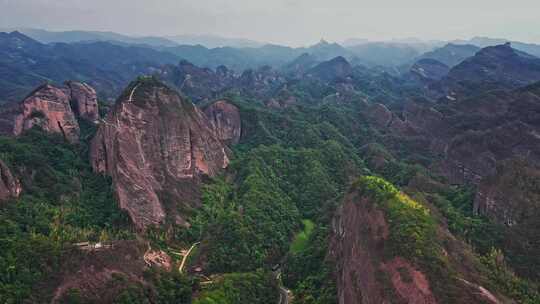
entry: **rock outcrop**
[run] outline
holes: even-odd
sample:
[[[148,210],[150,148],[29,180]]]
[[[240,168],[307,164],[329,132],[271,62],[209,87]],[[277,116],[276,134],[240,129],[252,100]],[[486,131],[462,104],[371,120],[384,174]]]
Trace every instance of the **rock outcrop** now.
[[[91,122],[96,122],[99,118],[99,111],[96,91],[90,86],[86,84],[72,81],[68,81],[66,84],[68,93],[70,97],[71,106],[75,114],[79,117]]]
[[[14,135],[20,135],[22,132],[35,126],[40,126],[45,132],[57,133],[61,134],[70,142],[78,142],[80,132],[78,123],[70,105],[69,97],[62,89],[46,84],[38,88],[22,101],[18,115],[14,117],[13,132]]]
[[[235,144],[240,141],[241,133],[241,121],[239,109],[234,105],[224,100],[219,100],[206,107],[204,111],[210,122],[214,128],[219,139],[228,144]]]
[[[400,257],[396,257],[387,261],[383,260],[385,243],[389,237],[390,227],[383,211],[375,207],[375,203],[368,198],[358,196],[357,192],[352,192],[346,197],[334,223],[334,235],[332,243],[332,254],[337,263],[337,275],[338,297],[339,304],[378,303],[430,303],[437,303],[426,275],[408,261]]]
[[[507,303],[504,295],[495,294],[483,287],[488,283],[474,265],[479,263],[468,250],[466,245],[440,227],[428,224],[433,217],[424,202],[415,201],[386,182],[377,181],[371,177],[362,177],[346,195],[332,223],[332,233],[329,246],[329,258],[336,264],[336,279],[339,304],[369,304],[402,303],[428,304],[443,303],[451,299],[453,303],[487,303],[494,304]],[[433,238],[439,240],[422,245],[411,239],[403,239],[403,229],[411,229],[410,225],[416,225],[411,231],[420,239],[427,240]],[[427,255],[419,254],[423,249],[430,251]],[[442,280],[445,276],[452,276],[452,279]],[[440,258],[444,263],[437,262]]]
[[[22,188],[20,182],[12,173],[8,166],[0,159],[0,202],[12,198],[16,198],[21,194]]]
[[[100,125],[91,145],[91,162],[95,171],[105,173],[111,176],[120,206],[128,212],[135,225],[141,229],[166,222],[189,225],[185,220],[183,212],[199,206],[198,195],[200,180],[206,176],[213,176],[228,165],[227,149],[214,133],[214,129],[204,113],[176,92],[154,79],[142,79],[132,83],[119,98],[112,110]]]

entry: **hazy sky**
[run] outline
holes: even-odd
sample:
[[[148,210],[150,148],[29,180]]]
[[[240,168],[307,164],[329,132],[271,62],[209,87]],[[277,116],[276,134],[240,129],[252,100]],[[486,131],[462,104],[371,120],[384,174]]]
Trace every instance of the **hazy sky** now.
[[[367,0],[162,0],[0,0],[0,27],[36,27],[57,30],[79,29],[113,31],[127,34],[144,35],[211,34],[231,37],[247,38],[260,41],[294,45],[312,44],[322,38],[332,41],[340,41],[350,38],[365,38],[373,40],[414,37],[426,39],[445,39],[468,38],[475,36],[489,36],[540,43],[540,0]]]

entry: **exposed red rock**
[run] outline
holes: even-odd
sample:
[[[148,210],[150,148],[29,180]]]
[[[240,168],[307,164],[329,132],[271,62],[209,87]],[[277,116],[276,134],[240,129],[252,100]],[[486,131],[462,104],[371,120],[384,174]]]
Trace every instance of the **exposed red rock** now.
[[[478,260],[472,255],[468,246],[454,237],[443,227],[438,227],[436,234],[444,245],[440,249],[440,254],[445,256],[445,265],[455,278],[442,285],[440,279],[430,266],[426,266],[420,259],[409,259],[392,252],[390,241],[393,228],[386,211],[371,197],[353,188],[345,197],[332,223],[332,233],[329,246],[329,256],[336,266],[336,279],[339,304],[438,303],[445,302],[450,297],[453,303],[511,303],[502,295],[491,292],[482,286],[486,281],[476,267]],[[449,288],[449,294],[441,290],[441,288]],[[426,263],[434,263],[431,259]],[[424,205],[428,202],[417,203]]]
[[[16,198],[21,194],[22,188],[20,182],[12,173],[8,166],[0,159],[0,201],[6,200],[10,198]]]
[[[189,225],[182,216],[186,215],[179,211],[199,207],[199,183],[204,176],[214,176],[229,163],[226,148],[214,133],[213,127],[203,112],[188,101],[184,100],[179,94],[153,79],[144,79],[131,84],[115,104],[114,108],[100,125],[91,145],[91,162],[95,171],[105,173],[112,177],[120,207],[126,210],[137,227],[144,229],[151,225],[161,224],[166,220],[184,225]]]
[[[77,142],[80,134],[79,125],[71,108],[68,95],[61,89],[48,84],[38,88],[27,97],[23,101],[20,105],[20,109],[19,114],[15,116],[14,120],[13,131],[13,135],[19,135],[25,130],[30,129],[37,125],[47,132],[64,134],[63,135],[69,142]]]
[[[143,274],[148,267],[143,257],[144,249],[143,245],[134,240],[118,241],[111,243],[112,247],[87,251],[83,252],[75,249],[66,253],[62,261],[62,265],[55,270],[59,273],[49,278],[48,282],[42,282],[40,288],[51,289],[53,296],[51,303],[67,303],[66,298],[70,291],[77,290],[82,297],[96,303],[112,303],[125,289],[127,285],[143,286],[148,284]]]
[[[72,81],[68,81],[66,84],[70,97],[71,105],[76,115],[91,122],[96,122],[99,118],[99,113],[97,97],[96,91],[90,86],[85,83],[81,83]]]
[[[339,211],[334,224],[334,235],[331,245],[331,254],[337,263],[337,274],[338,300],[340,304],[375,303],[437,303],[425,275],[404,259],[397,257],[389,261],[384,261],[383,256],[384,244],[389,235],[389,226],[383,212],[374,206],[370,199],[358,196],[358,193],[349,193]],[[407,272],[407,278],[403,278],[403,272]],[[394,292],[388,292],[389,287]]]
[[[234,105],[224,100],[220,100],[213,103],[204,109],[204,112],[214,128],[219,139],[228,144],[235,144],[239,142],[241,135],[241,121],[239,109]]]

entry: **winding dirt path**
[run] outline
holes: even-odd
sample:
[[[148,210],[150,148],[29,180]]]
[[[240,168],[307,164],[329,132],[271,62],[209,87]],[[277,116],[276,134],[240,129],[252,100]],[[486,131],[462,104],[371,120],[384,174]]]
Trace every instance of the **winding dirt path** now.
[[[139,87],[140,83],[136,85],[132,90],[129,97],[128,101],[131,102],[133,101],[133,96],[137,88]]]
[[[194,248],[196,246],[200,244],[200,242],[197,242],[193,244],[183,257],[182,261],[179,267],[179,272],[182,273],[185,265],[185,263],[191,252]]]

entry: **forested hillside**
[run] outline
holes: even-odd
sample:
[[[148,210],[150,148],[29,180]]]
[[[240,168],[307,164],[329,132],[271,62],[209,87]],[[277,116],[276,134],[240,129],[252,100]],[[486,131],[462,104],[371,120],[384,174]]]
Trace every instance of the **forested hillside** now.
[[[225,67],[212,70],[182,60],[178,65],[151,48],[130,49],[141,57],[124,57],[126,48],[108,45],[102,63],[90,45],[79,53],[77,44],[64,46],[64,51],[107,70],[130,66],[122,77],[88,75],[88,83],[69,82],[60,87],[58,83],[73,75],[61,69],[48,84],[37,86],[38,80],[20,82],[27,96],[0,109],[0,303],[252,303],[346,304],[365,303],[540,303],[538,213],[540,105],[538,59],[506,45],[485,48],[464,59],[475,48],[451,46],[424,56],[405,74],[391,74],[380,68],[362,66],[345,57],[324,58],[306,54],[287,67],[263,67],[238,74]],[[36,53],[24,54],[13,44],[9,67],[49,53],[63,45],[45,45],[8,34],[7,41],[34,45]],[[132,63],[154,54],[163,61],[133,69]],[[327,55],[340,46],[321,42],[318,56]],[[122,87],[114,103],[104,98]],[[110,58],[111,49],[123,51]],[[110,77],[115,83],[100,82]]]

